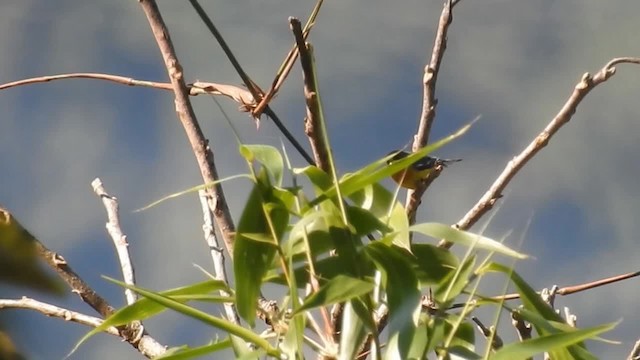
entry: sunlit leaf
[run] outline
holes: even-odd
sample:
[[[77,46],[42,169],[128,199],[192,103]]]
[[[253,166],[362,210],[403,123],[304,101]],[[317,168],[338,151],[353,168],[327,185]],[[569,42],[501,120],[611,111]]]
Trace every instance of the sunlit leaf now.
[[[487,250],[520,259],[525,259],[529,256],[515,251],[497,241],[491,239],[484,236],[453,228],[450,226],[444,224],[434,223],[424,223],[411,226],[410,231],[416,232],[438,239],[445,239],[450,242],[470,247]]]

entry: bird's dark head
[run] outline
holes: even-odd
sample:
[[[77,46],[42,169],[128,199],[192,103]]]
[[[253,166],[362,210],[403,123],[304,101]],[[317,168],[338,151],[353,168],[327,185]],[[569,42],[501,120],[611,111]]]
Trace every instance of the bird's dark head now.
[[[393,162],[398,161],[405,158],[410,154],[406,152],[399,150],[393,150],[387,154],[387,156],[394,155],[393,157],[388,160],[387,159],[387,164],[391,164]]]

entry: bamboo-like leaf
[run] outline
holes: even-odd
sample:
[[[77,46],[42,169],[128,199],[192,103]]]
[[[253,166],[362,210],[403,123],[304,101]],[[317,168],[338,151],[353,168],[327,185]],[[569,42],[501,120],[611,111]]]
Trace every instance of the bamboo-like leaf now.
[[[388,246],[379,242],[372,242],[365,247],[365,252],[373,261],[385,277],[384,287],[386,292],[389,309],[389,340],[386,348],[385,357],[391,359],[407,359],[413,337],[418,323],[418,319],[421,308],[420,300],[421,296],[418,286],[418,279],[409,262],[403,257],[400,249],[392,246]]]
[[[172,349],[168,349],[166,353],[158,357],[155,357],[154,360],[186,360],[195,358],[199,358],[202,356],[211,354],[221,350],[227,349],[231,346],[231,342],[227,337],[227,339],[217,342],[206,345],[190,348],[186,345],[178,348]]]
[[[248,174],[240,174],[231,176],[215,181],[200,185],[181,191],[168,195],[141,208],[134,210],[134,212],[139,212],[144,211],[157,205],[167,200],[188,194],[198,192],[197,191],[211,188],[217,184],[227,181],[236,179],[241,178],[247,178],[251,179],[251,176]]]
[[[438,239],[443,238],[450,242],[491,251],[519,259],[525,259],[529,256],[511,249],[497,241],[491,239],[484,236],[453,228],[450,226],[444,224],[434,223],[424,223],[411,226],[409,230],[416,232]]]
[[[320,287],[320,289],[307,298],[302,305],[296,312],[297,313],[318,307],[325,306],[352,299],[359,296],[366,294],[373,290],[375,284],[355,278],[343,275],[338,275]]]
[[[219,329],[236,336],[248,342],[252,343],[266,351],[268,355],[279,357],[281,352],[272,346],[268,341],[250,330],[224,319],[218,318],[198,309],[188,306],[163,295],[134,286],[128,285],[122,282],[112,279],[107,279],[121,286],[128,288],[145,297],[166,307]]]
[[[516,342],[506,345],[496,352],[490,359],[494,360],[524,359],[543,352],[551,352],[555,349],[565,348],[579,343],[585,340],[596,337],[598,335],[614,328],[618,323],[610,323],[589,328],[576,330],[569,332],[562,332],[541,336],[534,338],[525,340],[521,342]],[[573,359],[586,359],[583,353],[580,358],[570,357]],[[593,359],[597,359],[594,355]]]
[[[236,304],[239,315],[253,327],[256,314],[257,303],[263,278],[270,266],[276,253],[280,239],[288,223],[288,212],[283,204],[271,192],[271,188],[264,169],[257,178],[253,189],[249,196],[237,228],[234,246],[234,272],[236,283]],[[270,243],[266,241],[256,241],[255,238],[266,239],[271,239]]]
[[[104,321],[103,323],[90,331],[78,341],[71,353],[75,352],[78,347],[92,336],[103,331],[112,326],[120,326],[135,321],[143,320],[155,315],[167,309],[167,307],[159,303],[147,298],[142,298],[132,304],[124,307],[118,310]],[[228,287],[223,281],[217,280],[210,280],[157,293],[160,295],[168,297],[177,302],[184,303],[219,290],[230,291]]]
[[[248,162],[258,161],[268,173],[273,185],[280,187],[282,183],[284,165],[284,161],[278,149],[272,146],[264,145],[240,145],[240,152]]]

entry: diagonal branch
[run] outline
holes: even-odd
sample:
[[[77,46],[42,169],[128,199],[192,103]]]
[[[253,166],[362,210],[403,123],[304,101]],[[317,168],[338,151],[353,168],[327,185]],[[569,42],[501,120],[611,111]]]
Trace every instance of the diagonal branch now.
[[[205,183],[211,183],[219,178],[215,165],[213,153],[197,121],[193,108],[189,99],[189,91],[185,83],[183,70],[179,62],[167,28],[157,6],[156,2],[152,0],[139,0],[144,11],[164,60],[175,96],[175,103],[177,115],[184,128],[194,153],[203,179]],[[219,183],[209,188],[209,193],[211,197],[210,205],[228,251],[233,254],[234,233],[235,227],[221,186]]]
[[[616,73],[615,65],[624,63],[640,65],[640,58],[627,57],[615,58],[609,62],[601,69],[593,75],[585,73],[580,81],[575,87],[572,93],[559,112],[538,136],[518,155],[509,162],[503,171],[472,209],[453,226],[465,230],[472,226],[493,207],[497,200],[502,196],[502,192],[515,176],[539,151],[543,149],[562,126],[569,122],[582,100],[598,85],[606,81]],[[452,244],[442,239],[438,246],[445,248],[450,248]]]

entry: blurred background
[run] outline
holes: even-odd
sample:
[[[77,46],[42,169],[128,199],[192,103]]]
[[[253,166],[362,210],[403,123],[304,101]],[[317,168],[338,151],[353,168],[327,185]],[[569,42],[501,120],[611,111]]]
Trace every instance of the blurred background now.
[[[203,239],[200,206],[196,195],[180,197],[138,214],[131,212],[161,197],[202,183],[197,165],[175,113],[172,92],[125,86],[94,80],[65,80],[0,91],[0,202],[49,248],[60,253],[84,279],[115,306],[124,305],[123,292],[99,276],[121,277],[113,246],[104,228],[106,217],[102,204],[93,193],[89,182],[100,176],[109,192],[119,198],[123,230],[128,236],[139,286],[160,290],[203,280],[204,276],[193,264],[212,269]],[[621,0],[612,3],[593,0],[462,1],[456,8],[437,89],[438,107],[431,140],[446,136],[478,115],[483,117],[463,138],[439,150],[437,156],[465,158],[447,170],[428,191],[418,221],[457,222],[481,196],[510,159],[522,150],[553,119],[584,72],[595,72],[613,57],[640,55],[639,1]],[[637,188],[640,144],[640,66],[621,65],[613,79],[595,89],[583,102],[574,117],[512,182],[485,234],[497,238],[513,230],[506,243],[533,256],[515,267],[535,288],[576,284],[637,270],[640,199]],[[339,172],[351,172],[411,142],[421,110],[423,69],[430,56],[442,2],[355,0],[346,2],[326,1],[310,39],[314,46],[325,113]],[[143,12],[136,1],[68,1],[4,0],[0,5],[0,83],[38,76],[75,72],[99,72],[155,81],[167,81],[167,73]],[[266,89],[293,42],[286,17],[307,18],[315,1],[201,1],[251,78]],[[638,338],[638,279],[634,279],[556,300],[558,307],[569,306],[582,327],[623,320],[606,338],[623,342],[619,345],[591,342],[587,345],[601,358],[625,358]],[[199,80],[238,85],[242,82],[188,3],[162,0],[159,5],[189,82]],[[9,310],[0,314],[20,351],[30,359],[63,359],[88,328],[25,310]],[[247,172],[231,130],[213,100],[200,96],[192,99],[200,122],[212,145],[221,177]],[[147,330],[162,343],[172,346],[205,344],[214,336],[210,329],[173,312],[145,322]],[[271,106],[306,147],[302,121],[305,112],[299,64]],[[271,121],[264,118],[259,129],[231,100],[219,99],[246,143],[280,144],[280,136]],[[109,335],[101,334],[86,342],[71,359],[133,359],[141,357],[132,347]],[[93,311],[77,297],[53,298],[15,288],[0,287],[0,297],[15,298],[25,295],[94,316]],[[245,179],[223,185],[233,213],[238,215],[250,185]],[[287,143],[295,167],[307,165]]]

